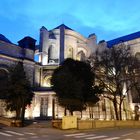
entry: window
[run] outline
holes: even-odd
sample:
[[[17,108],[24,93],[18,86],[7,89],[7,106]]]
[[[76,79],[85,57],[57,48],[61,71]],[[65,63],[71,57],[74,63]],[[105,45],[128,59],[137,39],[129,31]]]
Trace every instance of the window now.
[[[44,80],[44,86],[47,87],[51,87],[52,86],[51,83],[51,76],[49,75],[50,76],[46,76]]]
[[[48,51],[48,60],[52,59],[52,53],[53,47],[54,46],[50,45]]]
[[[77,60],[81,61],[85,60],[85,53],[82,51],[81,51],[77,53]]]
[[[53,64],[54,63],[58,63],[58,50],[56,46],[52,45],[50,45],[48,49],[48,63]]]
[[[74,57],[73,54],[73,48],[71,46],[68,50],[67,55],[68,53],[68,57],[66,58],[73,58]]]
[[[42,117],[46,117],[48,114],[48,97],[41,97],[41,102],[40,115]]]

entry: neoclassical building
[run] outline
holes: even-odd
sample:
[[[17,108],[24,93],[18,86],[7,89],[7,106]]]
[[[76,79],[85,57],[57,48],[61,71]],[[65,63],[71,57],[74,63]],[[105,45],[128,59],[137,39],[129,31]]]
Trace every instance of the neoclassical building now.
[[[97,49],[101,52],[105,49],[121,43],[122,41],[126,44],[131,46],[133,54],[139,56],[140,54],[140,32],[138,32],[128,35],[109,41],[101,41],[97,44],[97,38],[95,34],[90,34],[87,38],[83,36],[77,32],[63,24],[62,24],[57,27],[51,30],[47,30],[43,25],[40,30],[40,37],[39,44],[35,45],[35,40],[30,37],[26,37],[18,42],[18,45],[13,44],[6,38],[2,35],[0,35],[0,77],[4,73],[8,73],[8,66],[13,65],[18,61],[24,61],[25,70],[33,86],[35,87],[34,90],[35,95],[33,99],[31,107],[27,107],[26,113],[26,117],[31,118],[39,117],[46,118],[61,118],[64,114],[64,109],[58,105],[55,95],[54,91],[52,91],[50,81],[53,70],[59,66],[66,58],[71,58],[82,61],[88,58],[92,54],[94,54]],[[83,111],[82,118],[89,118],[91,112],[94,110],[93,119],[111,119],[111,111],[110,109],[112,105],[108,100],[102,99],[94,108]],[[130,103],[130,110],[133,110],[136,103],[133,104],[133,100],[131,94],[130,95],[129,99]],[[4,110],[1,103],[0,108],[4,114]],[[74,113],[79,117],[82,115],[78,112]]]

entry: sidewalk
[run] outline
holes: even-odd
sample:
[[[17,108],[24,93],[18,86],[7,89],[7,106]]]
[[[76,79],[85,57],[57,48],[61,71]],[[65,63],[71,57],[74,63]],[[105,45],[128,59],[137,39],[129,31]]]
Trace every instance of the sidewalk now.
[[[51,120],[33,120],[31,121],[26,121],[26,123],[25,127],[36,128],[52,128]]]
[[[80,132],[83,130],[71,129],[65,130],[54,128],[53,129],[51,120],[33,120],[33,122],[32,123],[25,126],[24,128],[29,128],[33,130],[38,131],[40,133],[45,134],[47,132],[50,134],[61,134],[65,132],[69,133],[73,133]]]

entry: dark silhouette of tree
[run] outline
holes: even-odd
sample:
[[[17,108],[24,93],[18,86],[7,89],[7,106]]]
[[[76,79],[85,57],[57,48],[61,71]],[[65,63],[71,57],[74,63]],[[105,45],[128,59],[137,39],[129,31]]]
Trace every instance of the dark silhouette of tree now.
[[[131,55],[131,51],[129,47],[122,43],[118,45],[107,49],[102,52],[99,53],[97,49],[96,55],[91,57],[89,60],[92,64],[93,66],[93,70],[96,74],[96,76],[95,76],[98,83],[104,87],[104,96],[113,102],[116,118],[117,120],[121,120],[122,118],[122,104],[125,97],[128,92],[129,91],[133,89],[136,85],[137,84],[134,78],[136,75],[136,73],[134,72],[138,67],[139,64],[137,60],[134,56]],[[124,84],[126,84],[126,89],[124,89]]]
[[[8,91],[6,95],[6,106],[7,110],[14,111],[16,111],[16,119],[20,119],[22,121],[22,125],[24,122],[24,118],[26,106],[31,104],[32,99],[34,95],[34,93],[32,92],[30,83],[26,76],[26,74],[24,70],[23,63],[21,62],[19,62],[16,66],[11,68],[9,75],[9,80],[7,89]]]
[[[60,66],[56,69],[55,70],[52,76],[51,83],[53,85],[53,89],[56,93],[56,95],[58,99],[59,104],[65,108],[66,109],[70,111],[71,115],[73,115],[73,111],[78,111],[82,112],[82,110],[86,109],[87,106],[89,102],[91,102],[95,104],[99,99],[96,95],[96,94],[93,87],[94,77],[93,71],[92,73],[90,65],[84,62],[78,61],[68,58],[63,62],[61,66]]]
[[[6,90],[8,86],[8,71],[4,70],[6,69],[1,68],[0,71],[0,99],[4,99],[5,98],[5,94],[7,90]]]
[[[132,84],[130,85],[133,85],[132,90],[132,99],[134,103],[140,103],[140,58],[134,57],[133,56],[130,60],[130,61],[132,64],[133,65],[129,65],[128,70],[129,68],[129,77],[130,81],[128,81]]]

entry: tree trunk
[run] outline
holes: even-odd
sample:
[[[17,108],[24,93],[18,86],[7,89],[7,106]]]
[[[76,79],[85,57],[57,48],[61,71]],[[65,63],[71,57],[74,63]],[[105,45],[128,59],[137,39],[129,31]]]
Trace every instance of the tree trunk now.
[[[73,117],[73,112],[74,111],[70,110],[70,113]]]
[[[115,112],[116,120],[119,120],[118,110],[117,106],[117,102],[116,98],[114,98],[113,103]]]
[[[82,110],[81,112],[81,120],[82,118]]]
[[[55,117],[55,99],[52,99],[52,118],[54,121]]]
[[[103,109],[105,113],[104,112],[105,116],[104,120],[108,119],[107,118],[107,114],[106,103],[105,99],[104,98],[104,107],[103,105],[104,108]]]
[[[89,118],[91,118],[91,114],[90,107],[89,108]]]
[[[122,113],[121,108],[121,104],[120,102],[119,109],[119,119],[122,120]]]
[[[64,116],[68,115],[67,114],[67,112],[65,111],[67,111],[65,106],[64,111]]]
[[[122,119],[122,100],[120,100],[119,109],[119,115],[121,121]]]
[[[92,119],[93,119],[93,107],[89,107],[89,118]]]
[[[20,119],[21,110],[18,108],[16,110],[16,120]]]
[[[21,118],[22,126],[24,126],[24,121],[25,117],[24,119],[25,113],[25,105],[24,103],[22,107]]]

